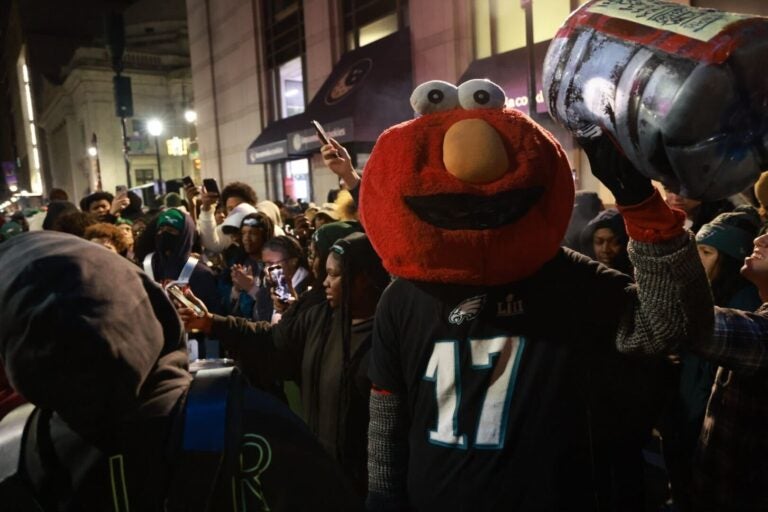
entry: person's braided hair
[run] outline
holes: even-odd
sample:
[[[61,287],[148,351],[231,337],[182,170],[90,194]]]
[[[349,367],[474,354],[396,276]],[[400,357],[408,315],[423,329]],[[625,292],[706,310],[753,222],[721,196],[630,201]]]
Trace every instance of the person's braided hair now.
[[[351,292],[352,284],[357,276],[362,276],[366,279],[371,291],[375,296],[377,302],[390,281],[390,276],[384,268],[380,258],[373,248],[367,236],[363,233],[354,233],[342,239],[336,241],[330,250],[329,257],[335,257],[339,262],[341,269],[341,279],[342,299],[339,313],[336,317],[342,334],[342,369],[340,387],[342,394],[340,404],[343,412],[339,415],[341,424],[345,422],[347,409],[350,403],[350,371],[352,362],[351,345],[351,333],[352,327],[351,306],[352,301]],[[343,439],[337,439],[337,445],[341,451],[345,445]],[[345,428],[338,428],[338,435],[345,435]]]

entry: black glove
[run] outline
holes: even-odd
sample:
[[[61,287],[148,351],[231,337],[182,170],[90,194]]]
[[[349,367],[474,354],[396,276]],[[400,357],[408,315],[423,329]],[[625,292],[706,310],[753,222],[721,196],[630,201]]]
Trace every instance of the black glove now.
[[[589,129],[579,131],[576,135],[577,140],[588,156],[593,175],[605,185],[613,194],[618,205],[629,206],[641,203],[647,199],[655,192],[650,179],[641,174],[617,147],[610,138],[597,127],[593,125]]]

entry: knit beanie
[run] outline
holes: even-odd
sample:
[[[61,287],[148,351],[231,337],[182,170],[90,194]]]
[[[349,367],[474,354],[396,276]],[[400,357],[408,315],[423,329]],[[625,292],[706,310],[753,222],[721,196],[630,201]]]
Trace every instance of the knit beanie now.
[[[179,207],[183,205],[182,198],[179,194],[174,192],[169,192],[164,198],[164,203],[167,208],[175,208]]]
[[[6,240],[23,232],[22,226],[18,223],[14,221],[11,221],[4,224],[0,230],[0,240]]]
[[[738,206],[734,211],[720,214],[709,223],[702,226],[696,235],[696,242],[700,244],[709,245],[739,261],[746,257],[752,252],[754,239],[757,235],[761,222],[757,210],[750,206]]]
[[[336,241],[353,233],[359,232],[363,231],[361,224],[353,221],[351,222],[333,222],[324,225],[314,232],[313,239],[319,252],[326,254]]]
[[[180,211],[174,208],[170,208],[162,211],[157,220],[157,228],[166,225],[172,226],[182,232],[185,222],[184,214]]]

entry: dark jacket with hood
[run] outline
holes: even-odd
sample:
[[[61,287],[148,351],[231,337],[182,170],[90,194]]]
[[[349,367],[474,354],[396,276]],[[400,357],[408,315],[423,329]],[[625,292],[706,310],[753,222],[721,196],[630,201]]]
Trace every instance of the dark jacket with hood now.
[[[231,351],[252,383],[262,387],[273,380],[294,380],[300,387],[304,418],[310,429],[329,453],[334,455],[361,494],[366,492],[366,431],[368,420],[368,398],[370,391],[370,381],[367,376],[372,320],[353,326],[351,333],[351,359],[348,370],[349,376],[344,391],[342,380],[341,326],[338,317],[326,301],[310,308],[288,321],[272,326],[267,322],[252,322],[242,318],[214,316],[212,335],[220,340],[225,348]]]
[[[181,424],[184,416],[186,395],[191,382],[182,328],[176,312],[162,290],[134,265],[104,248],[64,233],[43,232],[20,235],[0,246],[0,262],[6,277],[0,281],[0,356],[13,386],[37,407],[27,423],[17,479],[36,496],[45,511],[87,511],[122,510],[180,510],[166,503],[170,485],[184,468],[177,464],[181,451]],[[355,509],[359,504],[351,498],[339,471],[297,418],[267,395],[245,387],[238,409],[243,437],[232,441],[241,453],[226,458],[221,470],[204,482],[210,486],[213,504],[208,510],[265,510],[308,510],[327,505],[338,510]],[[258,438],[261,457],[267,451],[270,457],[257,474],[253,472],[254,440]],[[27,505],[3,497],[0,486],[0,502],[5,510],[31,510]]]
[[[631,276],[633,272],[632,267],[627,252],[627,246],[629,239],[626,230],[623,218],[617,209],[613,208],[609,208],[598,213],[584,228],[581,234],[581,239],[582,253],[594,259],[596,258],[593,245],[593,237],[595,232],[599,229],[606,228],[611,230],[622,248],[621,252],[615,258],[611,266],[614,269]]]
[[[154,243],[152,265],[155,280],[160,283],[178,278],[188,259],[193,247],[195,234],[195,226],[190,216],[184,212],[185,223],[178,236],[172,236],[166,233],[157,234],[156,220],[151,223],[152,228],[148,227],[143,236],[152,237]],[[204,302],[209,311],[216,312],[221,312],[221,305],[214,273],[203,262],[198,262],[189,280],[189,286],[193,293]],[[137,257],[142,264],[145,253],[141,254],[137,251]],[[167,250],[171,251],[169,255],[164,254]]]

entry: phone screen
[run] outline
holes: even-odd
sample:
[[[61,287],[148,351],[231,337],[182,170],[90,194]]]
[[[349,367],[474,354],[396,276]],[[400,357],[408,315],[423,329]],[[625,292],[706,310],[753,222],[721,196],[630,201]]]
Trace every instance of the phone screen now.
[[[293,297],[288,288],[285,276],[282,267],[279,265],[275,265],[268,268],[271,280],[275,289],[275,292],[279,299],[286,302],[293,300]]]
[[[118,195],[118,196],[127,194],[128,190],[127,186],[125,185],[117,185],[115,191],[116,189],[116,195]]]
[[[190,176],[184,176],[182,179],[184,186],[190,187],[194,187],[195,186],[194,182]]]
[[[204,311],[197,305],[188,299],[184,294],[182,290],[178,285],[173,284],[167,287],[167,291],[177,300],[185,306],[192,310],[196,316],[201,317],[205,315]]]

